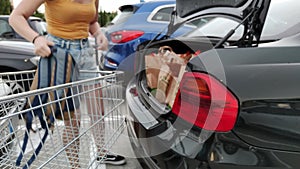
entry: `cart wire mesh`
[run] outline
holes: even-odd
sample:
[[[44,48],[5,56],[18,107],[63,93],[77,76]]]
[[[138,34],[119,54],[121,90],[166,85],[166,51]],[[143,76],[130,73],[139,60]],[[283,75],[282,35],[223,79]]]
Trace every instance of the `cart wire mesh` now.
[[[55,86],[34,90],[28,90],[34,78],[35,71],[21,71],[23,72],[0,73],[0,169],[23,168],[49,168],[53,169],[57,168],[61,169],[66,168],[98,168],[105,157],[122,132],[125,126],[125,117],[120,108],[124,101],[122,87],[122,81],[118,80],[123,73],[119,72],[106,71],[92,72],[100,75],[98,77]],[[27,123],[26,113],[33,115],[32,129],[25,128]],[[44,128],[41,121],[49,122],[49,114],[54,118],[52,126],[48,124]],[[25,134],[29,136],[26,149],[22,149]],[[36,110],[41,110],[42,114],[42,120],[35,116]],[[23,156],[20,166],[16,166],[16,161],[19,155]],[[29,167],[27,163],[32,156],[37,157]],[[32,105],[33,97],[39,101],[39,105]],[[41,144],[41,152],[37,155],[35,154],[39,144]],[[49,133],[44,143],[42,141],[45,131]],[[46,95],[49,99],[46,102],[42,101]],[[92,73],[87,71],[83,71],[80,73]],[[52,96],[60,96],[55,99]],[[66,94],[71,91],[71,95]]]

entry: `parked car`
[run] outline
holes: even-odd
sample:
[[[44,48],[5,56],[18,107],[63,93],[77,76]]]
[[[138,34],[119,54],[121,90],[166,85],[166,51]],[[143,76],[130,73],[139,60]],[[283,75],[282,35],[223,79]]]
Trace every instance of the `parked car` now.
[[[31,70],[36,68],[39,58],[39,56],[34,55],[34,46],[32,43],[25,41],[18,41],[4,40],[0,40],[0,72],[9,72],[27,70]]]
[[[196,32],[175,39],[171,38],[154,39],[151,43],[139,45],[134,61],[136,73],[128,85],[126,91],[126,99],[129,112],[127,119],[129,137],[135,153],[145,168],[181,168],[233,169],[280,168],[300,168],[300,134],[299,117],[300,103],[300,94],[299,90],[300,80],[298,74],[300,70],[300,35],[299,22],[300,12],[298,8],[300,2],[296,0],[228,0],[224,1],[204,0],[176,0],[176,14],[169,27],[174,28],[190,20],[214,16],[212,20],[200,27]],[[176,54],[194,53],[194,55],[187,63],[181,77],[176,79],[174,88],[169,87],[172,73],[169,65],[163,64],[157,69],[159,73],[165,73],[161,81],[156,77],[158,83],[165,82],[165,87],[171,89],[167,92],[175,93],[172,104],[159,100],[157,94],[159,87],[154,88],[150,87],[148,74],[149,70],[145,61],[146,56],[156,56],[161,46],[170,46]],[[162,54],[168,52],[172,54],[171,49]]]
[[[39,57],[34,54],[34,45],[29,42],[17,33],[15,31],[8,23],[9,15],[0,15],[0,72],[5,72],[18,71],[35,69],[38,61]],[[47,35],[46,26],[46,22],[41,19],[37,17],[31,16],[28,20],[29,25],[36,31],[42,35]]]
[[[26,41],[25,39],[16,32],[15,31],[8,23],[9,15],[0,15],[0,39],[11,40],[19,40]],[[47,34],[46,27],[46,22],[42,20],[43,19],[37,17],[31,16],[30,18],[29,16],[28,22],[31,28],[36,31],[40,34],[42,35],[46,35]]]
[[[2,161],[9,160],[7,155],[12,151],[13,147],[15,144],[14,142],[16,137],[14,132],[13,131],[17,126],[19,120],[17,116],[14,117],[2,119],[0,121],[0,161]],[[6,79],[0,78],[0,97],[23,92],[25,91],[24,87],[23,87],[15,81],[10,80]],[[24,105],[25,105],[26,101],[25,99],[23,100],[15,100],[13,101],[0,104],[0,118],[2,118],[7,115],[14,112],[16,109],[21,110]]]
[[[169,23],[171,14],[174,9],[175,4],[175,0],[160,0],[158,1],[151,1],[145,2],[129,5],[124,5],[119,7],[119,11],[118,15],[114,18],[106,29],[106,35],[109,41],[109,50],[104,52],[102,57],[100,63],[101,68],[105,70],[115,70],[128,56],[132,55],[136,51],[136,47],[141,43],[152,40],[156,36],[161,33],[163,36],[166,32],[168,23]],[[179,29],[173,36],[179,36],[193,28],[190,26],[186,26]]]

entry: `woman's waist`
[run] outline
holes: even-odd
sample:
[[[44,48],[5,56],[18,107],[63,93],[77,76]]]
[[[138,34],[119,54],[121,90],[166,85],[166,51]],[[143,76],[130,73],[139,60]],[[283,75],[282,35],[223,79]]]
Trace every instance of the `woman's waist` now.
[[[90,45],[88,39],[89,38],[72,39],[67,39],[52,35],[53,34],[49,34],[48,33],[47,38],[55,43],[55,45],[60,46],[60,47],[69,49],[70,48],[76,48],[80,49],[82,48],[89,47]]]
[[[89,35],[88,28],[89,30],[89,24],[83,23],[65,23],[55,24],[50,21],[48,22],[47,23],[47,32],[54,36],[59,37],[66,39],[80,39],[87,38]]]

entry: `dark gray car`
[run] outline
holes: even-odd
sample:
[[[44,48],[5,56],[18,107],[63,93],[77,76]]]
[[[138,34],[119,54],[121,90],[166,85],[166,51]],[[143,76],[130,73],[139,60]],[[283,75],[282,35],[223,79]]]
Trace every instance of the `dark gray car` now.
[[[203,25],[195,32],[186,36],[175,39],[156,39],[150,44],[142,44],[135,59],[136,67],[136,74],[127,87],[126,96],[129,109],[128,122],[128,130],[131,142],[137,155],[146,168],[181,168],[231,169],[282,168],[300,168],[300,128],[299,124],[300,116],[300,95],[299,91],[300,79],[298,75],[300,71],[300,36],[299,21],[300,13],[298,9],[299,0],[218,0],[176,0],[177,15],[169,27],[170,34],[184,22],[207,17],[214,17],[208,23]],[[169,76],[162,76],[156,77],[161,84],[175,94],[172,102],[168,102],[157,95],[162,87],[158,85],[154,88],[150,86],[147,66],[145,57],[160,55],[157,50],[163,46],[170,46],[176,54],[195,53],[191,60],[189,60],[180,78],[176,77],[178,87],[170,88]],[[170,75],[165,63],[158,70],[166,75]]]

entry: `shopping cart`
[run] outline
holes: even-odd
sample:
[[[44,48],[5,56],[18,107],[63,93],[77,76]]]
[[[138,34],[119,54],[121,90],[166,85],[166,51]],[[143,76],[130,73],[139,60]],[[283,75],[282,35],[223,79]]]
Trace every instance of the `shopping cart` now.
[[[93,72],[83,71],[80,73],[98,73],[99,77],[35,90],[28,90],[36,71],[22,71],[24,72],[0,73],[0,158],[0,169],[23,168],[27,168],[28,160],[34,156],[35,159],[29,168],[49,168],[53,169],[57,168],[61,169],[66,168],[98,168],[108,152],[121,134],[125,126],[125,117],[121,110],[124,101],[123,96],[122,81],[119,80],[123,73],[118,71],[103,71]],[[43,119],[48,122],[49,111],[53,115],[54,121],[53,126],[46,125],[46,128],[42,129],[41,120],[35,116],[32,125],[32,132],[26,128],[26,121],[24,114],[29,112],[33,114],[37,109],[41,110]],[[35,106],[31,106],[32,97],[42,101],[44,96],[50,97],[54,95],[63,96]],[[29,135],[25,150],[22,148],[25,134]],[[16,166],[16,160],[21,156],[20,166]],[[60,117],[56,112],[64,112],[63,109],[68,111]],[[48,134],[45,141],[42,141],[46,131]],[[42,148],[37,156],[34,155],[39,148]],[[71,92],[71,95],[67,95],[66,92]],[[70,109],[75,106],[74,112]]]

